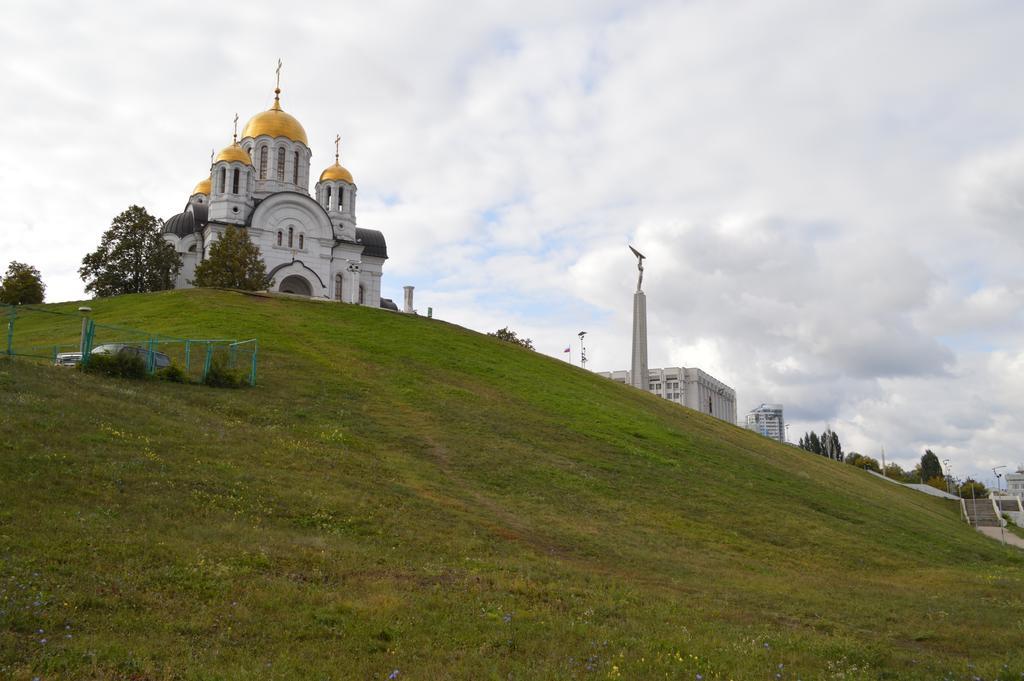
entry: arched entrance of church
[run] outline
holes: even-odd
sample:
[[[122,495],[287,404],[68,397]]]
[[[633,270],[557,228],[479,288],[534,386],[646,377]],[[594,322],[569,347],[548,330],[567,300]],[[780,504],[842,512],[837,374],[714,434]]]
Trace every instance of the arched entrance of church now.
[[[281,283],[278,290],[283,293],[288,293],[310,297],[313,293],[310,285],[306,279],[298,275],[289,275]]]

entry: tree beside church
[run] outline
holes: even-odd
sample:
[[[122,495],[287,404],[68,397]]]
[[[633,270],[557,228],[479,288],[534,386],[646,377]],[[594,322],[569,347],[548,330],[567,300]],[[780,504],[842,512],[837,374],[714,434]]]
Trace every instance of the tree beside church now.
[[[39,272],[35,267],[13,260],[8,266],[6,273],[0,281],[0,303],[11,305],[30,304],[38,304],[43,302],[45,294],[45,286]]]
[[[229,224],[221,236],[210,246],[207,258],[198,264],[195,270],[194,285],[200,287],[211,287],[228,288],[254,291],[267,289],[273,282],[268,276],[258,247],[250,240],[244,229],[237,229]]]
[[[172,288],[182,266],[182,258],[161,235],[162,223],[140,206],[133,205],[113,219],[111,227],[103,233],[100,243],[96,250],[84,257],[78,274],[86,284],[85,290],[99,298],[125,294],[158,291]]]

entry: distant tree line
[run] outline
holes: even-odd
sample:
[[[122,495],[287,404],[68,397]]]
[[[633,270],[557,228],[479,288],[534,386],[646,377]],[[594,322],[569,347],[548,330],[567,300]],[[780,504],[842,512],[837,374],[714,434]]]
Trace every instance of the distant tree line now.
[[[943,491],[957,494],[963,498],[983,498],[990,492],[985,485],[971,478],[960,481],[944,474],[939,459],[930,449],[926,449],[920,460],[911,471],[905,470],[896,463],[887,463],[884,467],[884,475],[894,481],[913,484],[926,484]],[[855,452],[849,452],[845,458],[845,463],[882,474],[882,468],[877,459]]]
[[[844,456],[841,444],[838,435],[830,429],[826,429],[820,436],[812,430],[799,439],[798,446],[803,449],[822,456],[839,461],[844,461]]]

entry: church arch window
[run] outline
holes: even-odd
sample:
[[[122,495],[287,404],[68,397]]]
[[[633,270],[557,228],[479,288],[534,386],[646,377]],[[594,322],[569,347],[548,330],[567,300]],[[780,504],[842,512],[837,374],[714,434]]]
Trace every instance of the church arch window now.
[[[338,190],[338,209],[339,211],[343,210],[343,201],[345,193],[343,187],[339,185]]]
[[[338,273],[335,277],[335,299],[339,301],[343,301],[343,275]]]
[[[299,181],[299,152],[295,150],[294,154],[293,169],[293,184],[298,185]]]
[[[283,238],[283,234],[281,230],[278,230],[276,236],[276,245],[280,247],[282,244]]]
[[[364,305],[364,288],[362,284],[359,285],[358,296],[358,303],[362,305],[363,303]]]
[[[222,166],[218,175],[218,187],[217,189],[218,193],[224,193],[225,189],[226,179],[226,169]]]
[[[267,179],[268,148],[265,145],[261,147],[260,152],[259,180]]]
[[[232,194],[239,194],[240,170],[237,168],[235,168],[233,172],[232,189]]]
[[[279,146],[277,156],[276,170],[277,180],[283,182],[285,177],[285,149]]]
[[[324,205],[326,209],[330,210],[330,206],[332,195],[332,190],[330,186],[327,186],[325,194]]]
[[[304,248],[304,235],[305,234],[301,233],[298,236],[298,248],[301,250],[305,249]]]
[[[291,248],[293,247],[294,229],[293,227],[289,227],[288,230],[288,247]]]

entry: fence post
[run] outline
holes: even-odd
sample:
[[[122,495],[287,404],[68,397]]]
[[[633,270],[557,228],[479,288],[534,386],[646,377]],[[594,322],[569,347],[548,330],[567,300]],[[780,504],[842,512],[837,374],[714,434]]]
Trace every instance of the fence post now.
[[[150,375],[154,374],[155,368],[154,339],[150,336],[147,346],[147,373]]]
[[[253,350],[251,363],[250,378],[249,382],[251,386],[255,386],[257,369],[258,341],[254,340],[253,343]]]
[[[207,341],[207,350],[204,365],[201,381],[204,383],[212,364],[213,347],[211,342]]]
[[[82,367],[88,367],[89,361],[93,345],[95,329],[95,322],[91,319],[88,318],[81,350],[82,354],[81,363]]]
[[[186,338],[184,347],[185,353],[185,371],[186,375],[190,372],[190,345],[191,341]]]
[[[13,340],[14,328],[16,317],[16,308],[11,305],[10,313],[10,317],[8,321],[6,354],[9,356],[13,355]]]

